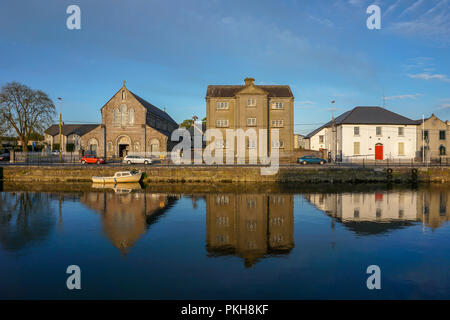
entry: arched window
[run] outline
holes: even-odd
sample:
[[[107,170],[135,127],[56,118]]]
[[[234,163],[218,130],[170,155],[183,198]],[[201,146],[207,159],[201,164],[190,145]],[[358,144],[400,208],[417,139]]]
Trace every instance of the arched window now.
[[[121,116],[121,125],[123,126],[127,124],[127,108],[125,104],[122,104],[120,108]]]
[[[160,149],[160,147],[159,140],[155,139],[152,139],[150,142],[150,150],[151,154],[155,154],[159,153]]]
[[[442,157],[442,155],[446,155],[446,150],[445,146],[441,145],[439,148],[439,153]]]
[[[119,111],[116,107],[113,112],[113,121],[115,125],[119,124]]]
[[[129,112],[129,124],[132,125],[134,124],[134,109],[130,109]]]
[[[125,90],[122,90],[122,100],[125,100],[126,98],[126,94]]]
[[[96,155],[97,150],[98,146],[98,141],[94,138],[93,138],[88,141],[88,154],[95,155]]]
[[[135,150],[133,151],[138,152],[140,151],[140,144],[141,143],[137,142],[135,144]]]

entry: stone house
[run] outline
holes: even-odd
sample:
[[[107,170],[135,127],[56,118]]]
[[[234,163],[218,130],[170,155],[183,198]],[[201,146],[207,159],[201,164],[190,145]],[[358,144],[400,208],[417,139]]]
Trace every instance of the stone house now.
[[[444,158],[447,159],[450,146],[450,125],[448,121],[442,121],[433,114],[429,117],[424,119],[417,120],[417,160],[422,161],[422,157],[423,155],[423,160],[428,161],[439,161]],[[425,149],[425,153],[422,155],[422,149]]]
[[[162,152],[170,151],[174,144],[170,141],[171,133],[179,126],[168,114],[127,89],[124,81],[123,85],[101,109],[102,123],[94,125],[89,124],[63,125],[62,131],[63,135],[63,150],[65,151],[69,142],[75,144],[75,150],[85,154],[87,153],[109,158],[122,157],[131,152],[157,156]],[[53,125],[45,131],[45,139],[50,146],[59,142],[59,125]]]
[[[245,78],[245,85],[209,85],[206,94],[206,112],[207,116],[206,129],[219,129],[223,136],[223,139],[214,139],[217,148],[224,149],[224,155],[230,147],[230,143],[234,143],[234,150],[236,156],[236,141],[227,141],[226,136],[226,129],[255,129],[257,133],[257,139],[251,139],[246,136],[246,155],[250,149],[257,149],[259,138],[259,129],[267,129],[268,135],[266,146],[269,151],[273,148],[279,149],[280,160],[287,156],[291,155],[294,148],[294,133],[293,126],[294,112],[293,108],[294,104],[294,97],[288,85],[254,85],[254,78]],[[279,140],[271,139],[271,133],[273,129],[279,129]],[[208,142],[212,142],[211,137],[206,137]]]

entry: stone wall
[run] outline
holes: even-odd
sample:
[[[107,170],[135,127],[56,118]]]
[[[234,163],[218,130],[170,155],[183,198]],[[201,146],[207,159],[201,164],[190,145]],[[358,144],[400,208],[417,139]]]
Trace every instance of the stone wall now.
[[[233,182],[256,183],[264,182],[281,183],[343,183],[392,182],[402,183],[407,182],[431,182],[450,183],[450,168],[446,167],[440,168],[421,168],[414,172],[412,168],[394,168],[390,173],[386,169],[321,167],[281,167],[276,175],[270,175],[264,176],[260,174],[260,167],[229,167],[223,166],[181,167],[175,166],[167,167],[156,165],[145,167],[138,167],[145,173],[144,182],[211,183],[224,183]],[[91,181],[91,176],[111,176],[117,171],[129,170],[134,166],[99,166],[93,165],[89,166],[3,166],[4,181],[37,181],[74,182]]]

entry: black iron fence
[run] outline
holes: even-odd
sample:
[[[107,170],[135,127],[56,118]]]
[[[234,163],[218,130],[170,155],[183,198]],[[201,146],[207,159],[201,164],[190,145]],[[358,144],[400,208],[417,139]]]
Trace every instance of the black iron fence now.
[[[384,168],[397,167],[446,167],[450,166],[450,157],[442,157],[432,160],[423,162],[416,159],[393,159],[377,160],[361,158],[346,158],[345,161],[332,161],[324,165],[327,167],[380,167]],[[42,152],[17,152],[11,154],[9,162],[0,163],[1,164],[28,165],[38,166],[59,165],[82,165],[81,160],[82,156],[77,152],[64,152],[60,154],[57,152],[46,153]],[[160,156],[149,156],[152,160],[152,165],[167,166],[180,166],[172,162],[170,153],[164,154],[161,153]],[[123,158],[114,157],[112,158],[103,158],[107,165],[118,166],[128,164],[123,162]],[[299,166],[304,166],[296,163],[291,159],[288,161],[280,157],[279,162],[280,167]],[[214,163],[213,167],[228,166],[235,166],[241,164],[227,164],[224,158],[223,165]],[[252,164],[246,158],[244,166],[261,166],[258,164]],[[184,166],[196,166],[193,158],[191,164],[181,164]],[[202,162],[201,166],[209,166]],[[135,166],[140,164],[132,163]],[[311,166],[309,163],[306,167]]]

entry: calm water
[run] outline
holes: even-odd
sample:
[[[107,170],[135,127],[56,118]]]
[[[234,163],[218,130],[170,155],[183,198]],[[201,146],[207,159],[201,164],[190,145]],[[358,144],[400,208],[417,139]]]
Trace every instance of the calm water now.
[[[366,299],[415,298],[450,298],[450,191],[444,186],[421,188],[340,187],[331,189],[321,187],[280,189],[268,187],[215,190],[184,187],[180,190],[173,186],[141,188],[138,184],[127,188],[102,189],[89,186],[64,192],[56,186],[34,190],[6,185],[0,195],[0,298],[93,298],[206,299],[235,298],[291,299],[362,298]],[[66,289],[66,268],[70,265],[80,265],[82,276],[82,291]],[[366,267],[377,264],[381,269],[381,290],[368,290],[366,286]]]

